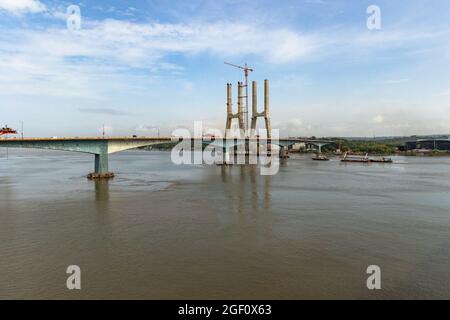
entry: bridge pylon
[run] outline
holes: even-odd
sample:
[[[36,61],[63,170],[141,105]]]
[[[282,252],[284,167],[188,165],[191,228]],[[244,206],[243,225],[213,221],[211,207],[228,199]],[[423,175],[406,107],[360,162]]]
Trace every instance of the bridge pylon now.
[[[269,110],[269,82],[266,78],[264,81],[264,111],[258,113],[257,94],[257,82],[255,81],[252,82],[252,111],[251,132],[251,136],[254,136],[256,132],[256,125],[258,117],[264,118],[267,132],[267,138],[271,140],[271,130]]]
[[[241,131],[245,131],[244,120],[243,103],[243,99],[242,90],[243,86],[242,82],[238,82],[238,109],[237,113],[233,113],[232,94],[232,84],[230,83],[227,84],[227,118],[225,132],[225,138],[230,129],[231,131],[232,120],[236,118],[238,119],[239,128]]]

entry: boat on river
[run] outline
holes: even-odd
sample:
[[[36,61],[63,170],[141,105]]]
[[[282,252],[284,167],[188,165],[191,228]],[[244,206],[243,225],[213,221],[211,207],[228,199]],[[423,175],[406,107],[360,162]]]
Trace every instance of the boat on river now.
[[[370,161],[369,157],[368,159],[368,154],[364,155],[366,156],[354,155],[348,155],[348,153],[346,152],[341,160],[341,162],[352,162],[365,163],[369,163]]]
[[[393,163],[393,162],[392,158],[384,157],[380,157],[378,158],[374,158],[370,159],[370,162],[379,163]]]
[[[324,155],[320,154],[316,154],[313,158],[312,156],[312,160],[317,161],[329,161],[329,158]]]
[[[393,163],[393,162],[392,158],[386,157],[380,156],[382,157],[373,158],[369,158],[368,154],[364,155],[365,156],[359,155],[348,155],[348,153],[345,153],[344,157],[340,160],[343,162],[350,162],[369,163]]]

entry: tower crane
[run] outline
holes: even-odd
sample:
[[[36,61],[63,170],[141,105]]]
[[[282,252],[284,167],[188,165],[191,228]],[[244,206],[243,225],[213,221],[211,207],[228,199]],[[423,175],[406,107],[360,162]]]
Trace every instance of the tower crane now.
[[[243,112],[245,116],[245,129],[247,133],[248,131],[248,125],[249,121],[248,116],[248,78],[249,72],[253,72],[254,70],[253,68],[249,68],[246,62],[245,66],[241,66],[234,64],[226,62],[223,63],[243,70],[244,71],[245,79],[245,86],[244,84],[245,90],[245,96],[242,98],[245,98],[245,108],[243,108]]]

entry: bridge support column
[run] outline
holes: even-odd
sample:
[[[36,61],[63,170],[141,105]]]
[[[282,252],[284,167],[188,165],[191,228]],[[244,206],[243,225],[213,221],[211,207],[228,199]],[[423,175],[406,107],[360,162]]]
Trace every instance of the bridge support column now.
[[[322,151],[322,144],[319,143],[318,146],[319,150],[318,148],[318,151],[320,155],[322,153],[321,149]]]
[[[95,154],[95,173],[100,174],[104,174],[108,172],[108,154],[104,153],[106,154]]]
[[[88,175],[88,179],[107,179],[112,178],[114,177],[114,173],[110,172],[108,172],[108,155],[105,151],[105,153],[95,154],[95,172],[91,173]]]
[[[230,153],[228,149],[229,148],[223,148],[223,164],[226,165],[232,164],[230,158]]]

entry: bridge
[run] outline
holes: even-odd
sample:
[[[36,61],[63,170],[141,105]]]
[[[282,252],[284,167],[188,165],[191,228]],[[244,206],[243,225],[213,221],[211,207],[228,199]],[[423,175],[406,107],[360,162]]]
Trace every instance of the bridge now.
[[[33,148],[77,152],[95,155],[95,171],[87,176],[90,178],[109,178],[115,175],[109,171],[108,158],[110,154],[122,151],[141,147],[154,146],[171,142],[177,142],[190,140],[190,145],[186,144],[184,149],[195,147],[207,145],[211,146],[216,150],[222,150],[223,163],[229,163],[229,150],[235,147],[245,145],[243,150],[244,154],[252,153],[255,149],[259,157],[260,145],[265,146],[266,155],[271,155],[272,150],[271,145],[280,145],[280,157],[285,157],[287,148],[296,143],[304,143],[318,146],[320,154],[322,147],[332,141],[300,139],[296,138],[274,139],[270,125],[269,114],[269,80],[264,80],[264,112],[257,112],[257,85],[255,81],[252,82],[252,128],[250,133],[256,131],[256,121],[258,117],[265,117],[267,138],[254,137],[250,134],[251,138],[230,138],[204,137],[196,138],[162,137],[140,137],[90,138],[22,138],[0,139],[0,147],[13,148]],[[243,86],[240,82],[238,88],[238,113],[234,114],[232,110],[232,92],[231,84],[227,84],[227,131],[231,129],[231,119],[239,117],[239,128],[241,132],[247,132],[248,128],[244,128],[242,102],[243,96],[242,92]],[[16,131],[6,127],[2,129],[3,134],[16,133]]]
[[[322,146],[332,141],[297,139],[291,138],[274,140],[274,141],[263,138],[247,139],[240,138],[236,139],[231,138],[227,139],[194,138],[188,139],[168,137],[117,137],[113,138],[26,138],[22,139],[18,138],[0,139],[0,147],[11,148],[29,148],[55,150],[93,154],[95,157],[95,172],[87,176],[90,178],[106,178],[114,176],[109,171],[108,156],[113,153],[141,147],[154,146],[174,142],[179,142],[183,140],[191,140],[191,146],[197,142],[203,145],[211,145],[223,151],[225,160],[229,158],[229,149],[235,146],[242,145],[254,140],[255,142],[263,144],[271,143],[279,145],[282,148],[287,148],[293,144],[301,142]]]

